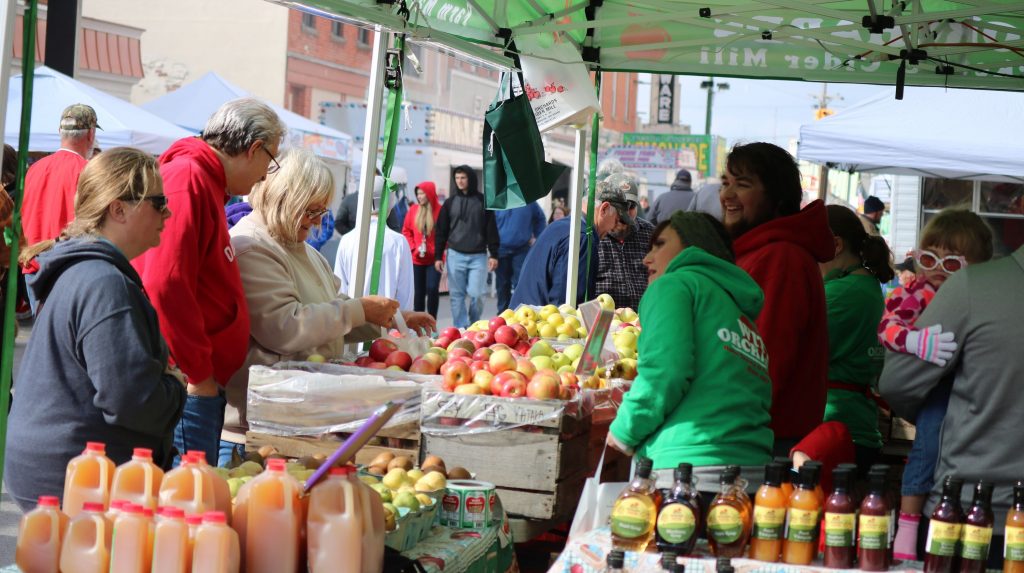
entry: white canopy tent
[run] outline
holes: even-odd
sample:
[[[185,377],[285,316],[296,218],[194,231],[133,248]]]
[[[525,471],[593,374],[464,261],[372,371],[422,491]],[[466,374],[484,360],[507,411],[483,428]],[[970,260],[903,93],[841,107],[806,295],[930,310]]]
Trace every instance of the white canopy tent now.
[[[798,155],[800,159],[822,164],[832,164],[856,171],[911,175],[937,178],[1024,182],[1024,158],[1019,141],[1024,129],[1024,96],[1014,92],[908,87],[906,98],[901,101],[893,99],[891,90],[886,90],[837,114],[801,127]]]

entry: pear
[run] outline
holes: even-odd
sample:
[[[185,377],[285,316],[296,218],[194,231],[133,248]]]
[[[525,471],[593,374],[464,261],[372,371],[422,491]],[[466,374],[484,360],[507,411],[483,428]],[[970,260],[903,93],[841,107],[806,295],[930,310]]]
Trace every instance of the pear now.
[[[387,474],[383,477],[382,482],[385,486],[391,489],[396,490],[404,484],[407,480],[407,473],[405,469],[395,467],[397,468],[389,470]]]
[[[383,502],[388,503],[392,501],[392,497],[391,490],[384,485],[379,483],[370,485],[371,488],[379,494]]]
[[[420,502],[413,493],[405,492],[401,492],[394,498],[393,503],[396,507],[407,507],[412,512],[416,512],[420,510]]]

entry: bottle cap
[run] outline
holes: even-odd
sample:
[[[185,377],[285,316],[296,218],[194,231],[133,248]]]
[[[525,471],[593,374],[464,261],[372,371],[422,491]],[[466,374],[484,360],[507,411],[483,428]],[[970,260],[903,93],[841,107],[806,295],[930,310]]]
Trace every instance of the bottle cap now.
[[[817,483],[816,476],[818,469],[814,467],[809,467],[806,463],[799,469],[798,476],[798,486],[802,489],[814,489]]]
[[[673,566],[677,563],[677,554],[673,552],[667,551],[662,553],[662,567],[663,569],[671,571]]]
[[[875,473],[886,475],[890,472],[890,466],[886,464],[875,464],[870,467],[869,471],[869,475]]]
[[[216,523],[227,524],[227,519],[225,513],[221,511],[207,511],[202,515],[202,519],[203,523]]]
[[[674,563],[671,570],[674,573],[685,573],[686,569],[685,565],[681,563]]]
[[[692,464],[686,463],[680,463],[674,471],[674,477],[676,481],[689,482],[692,480]]]
[[[144,515],[145,509],[141,505],[130,503],[125,503],[122,508],[122,512],[130,514]]]
[[[733,484],[739,476],[740,471],[738,466],[731,465],[733,466],[726,466],[723,470],[720,475],[720,484]]]
[[[182,519],[186,516],[184,510],[178,507],[170,506],[161,506],[158,510],[158,515],[169,518]]]
[[[142,512],[145,517],[152,519],[153,517],[154,513],[151,509],[143,507],[143,512]]]
[[[993,482],[987,482],[982,480],[977,483],[975,490],[975,494],[982,502],[990,502],[992,497],[994,486]]]
[[[198,463],[206,463],[206,455],[205,451],[199,450],[190,450],[185,454],[192,458],[193,462]]]
[[[346,465],[339,467],[332,467],[329,471],[329,475],[334,476],[346,476],[356,471],[356,469],[350,466]]]
[[[105,509],[103,503],[93,502],[85,502],[82,507],[83,511],[87,511],[98,512],[102,513]]]
[[[787,470],[786,466],[777,462],[772,462],[765,466],[765,476],[764,483],[769,486],[778,487],[782,485],[783,481],[783,477]]]
[[[624,552],[621,550],[612,550],[607,557],[606,563],[609,568],[620,569],[624,566]]]
[[[837,491],[841,491],[850,492],[854,473],[850,468],[840,467],[837,466],[832,473],[833,490]]]
[[[653,461],[649,458],[639,457],[635,459],[637,468],[636,473],[637,476],[645,479],[650,477],[653,466]]]
[[[47,507],[60,507],[60,501],[57,496],[40,496],[38,499],[38,506]]]
[[[810,460],[801,465],[801,469],[806,468],[812,472],[813,483],[812,488],[816,486],[820,483],[823,467],[823,465],[820,461]]]
[[[105,443],[99,442],[87,442],[85,450],[86,451],[82,453],[91,452],[105,454]]]
[[[109,508],[112,510],[122,511],[124,506],[130,502],[126,501],[128,500],[119,499],[110,501]]]
[[[280,472],[284,472],[286,468],[286,460],[278,458],[275,458],[267,460],[266,469],[267,471]]]
[[[199,514],[189,514],[185,516],[185,520],[188,525],[197,525],[202,524],[203,516]]]
[[[148,448],[133,448],[133,458],[135,457],[147,459],[152,461],[152,450]]]

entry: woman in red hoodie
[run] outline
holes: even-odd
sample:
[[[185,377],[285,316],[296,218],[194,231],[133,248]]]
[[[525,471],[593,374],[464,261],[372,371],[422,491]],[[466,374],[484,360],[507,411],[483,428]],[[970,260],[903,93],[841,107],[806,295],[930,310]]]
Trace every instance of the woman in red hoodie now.
[[[436,318],[438,310],[440,273],[434,267],[435,252],[434,239],[434,227],[439,214],[441,205],[437,197],[435,183],[428,181],[422,181],[415,188],[417,203],[410,208],[405,218],[402,231],[410,245],[414,266],[414,310],[427,312]]]

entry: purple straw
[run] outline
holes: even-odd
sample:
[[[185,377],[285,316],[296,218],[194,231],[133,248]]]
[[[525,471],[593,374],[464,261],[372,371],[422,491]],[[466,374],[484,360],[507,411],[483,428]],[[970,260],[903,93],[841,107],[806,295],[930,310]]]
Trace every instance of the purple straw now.
[[[312,475],[306,482],[304,489],[306,493],[333,467],[339,463],[344,463],[351,459],[360,448],[368,442],[402,405],[404,400],[388,401],[382,406],[373,412],[363,425],[344,442]]]

